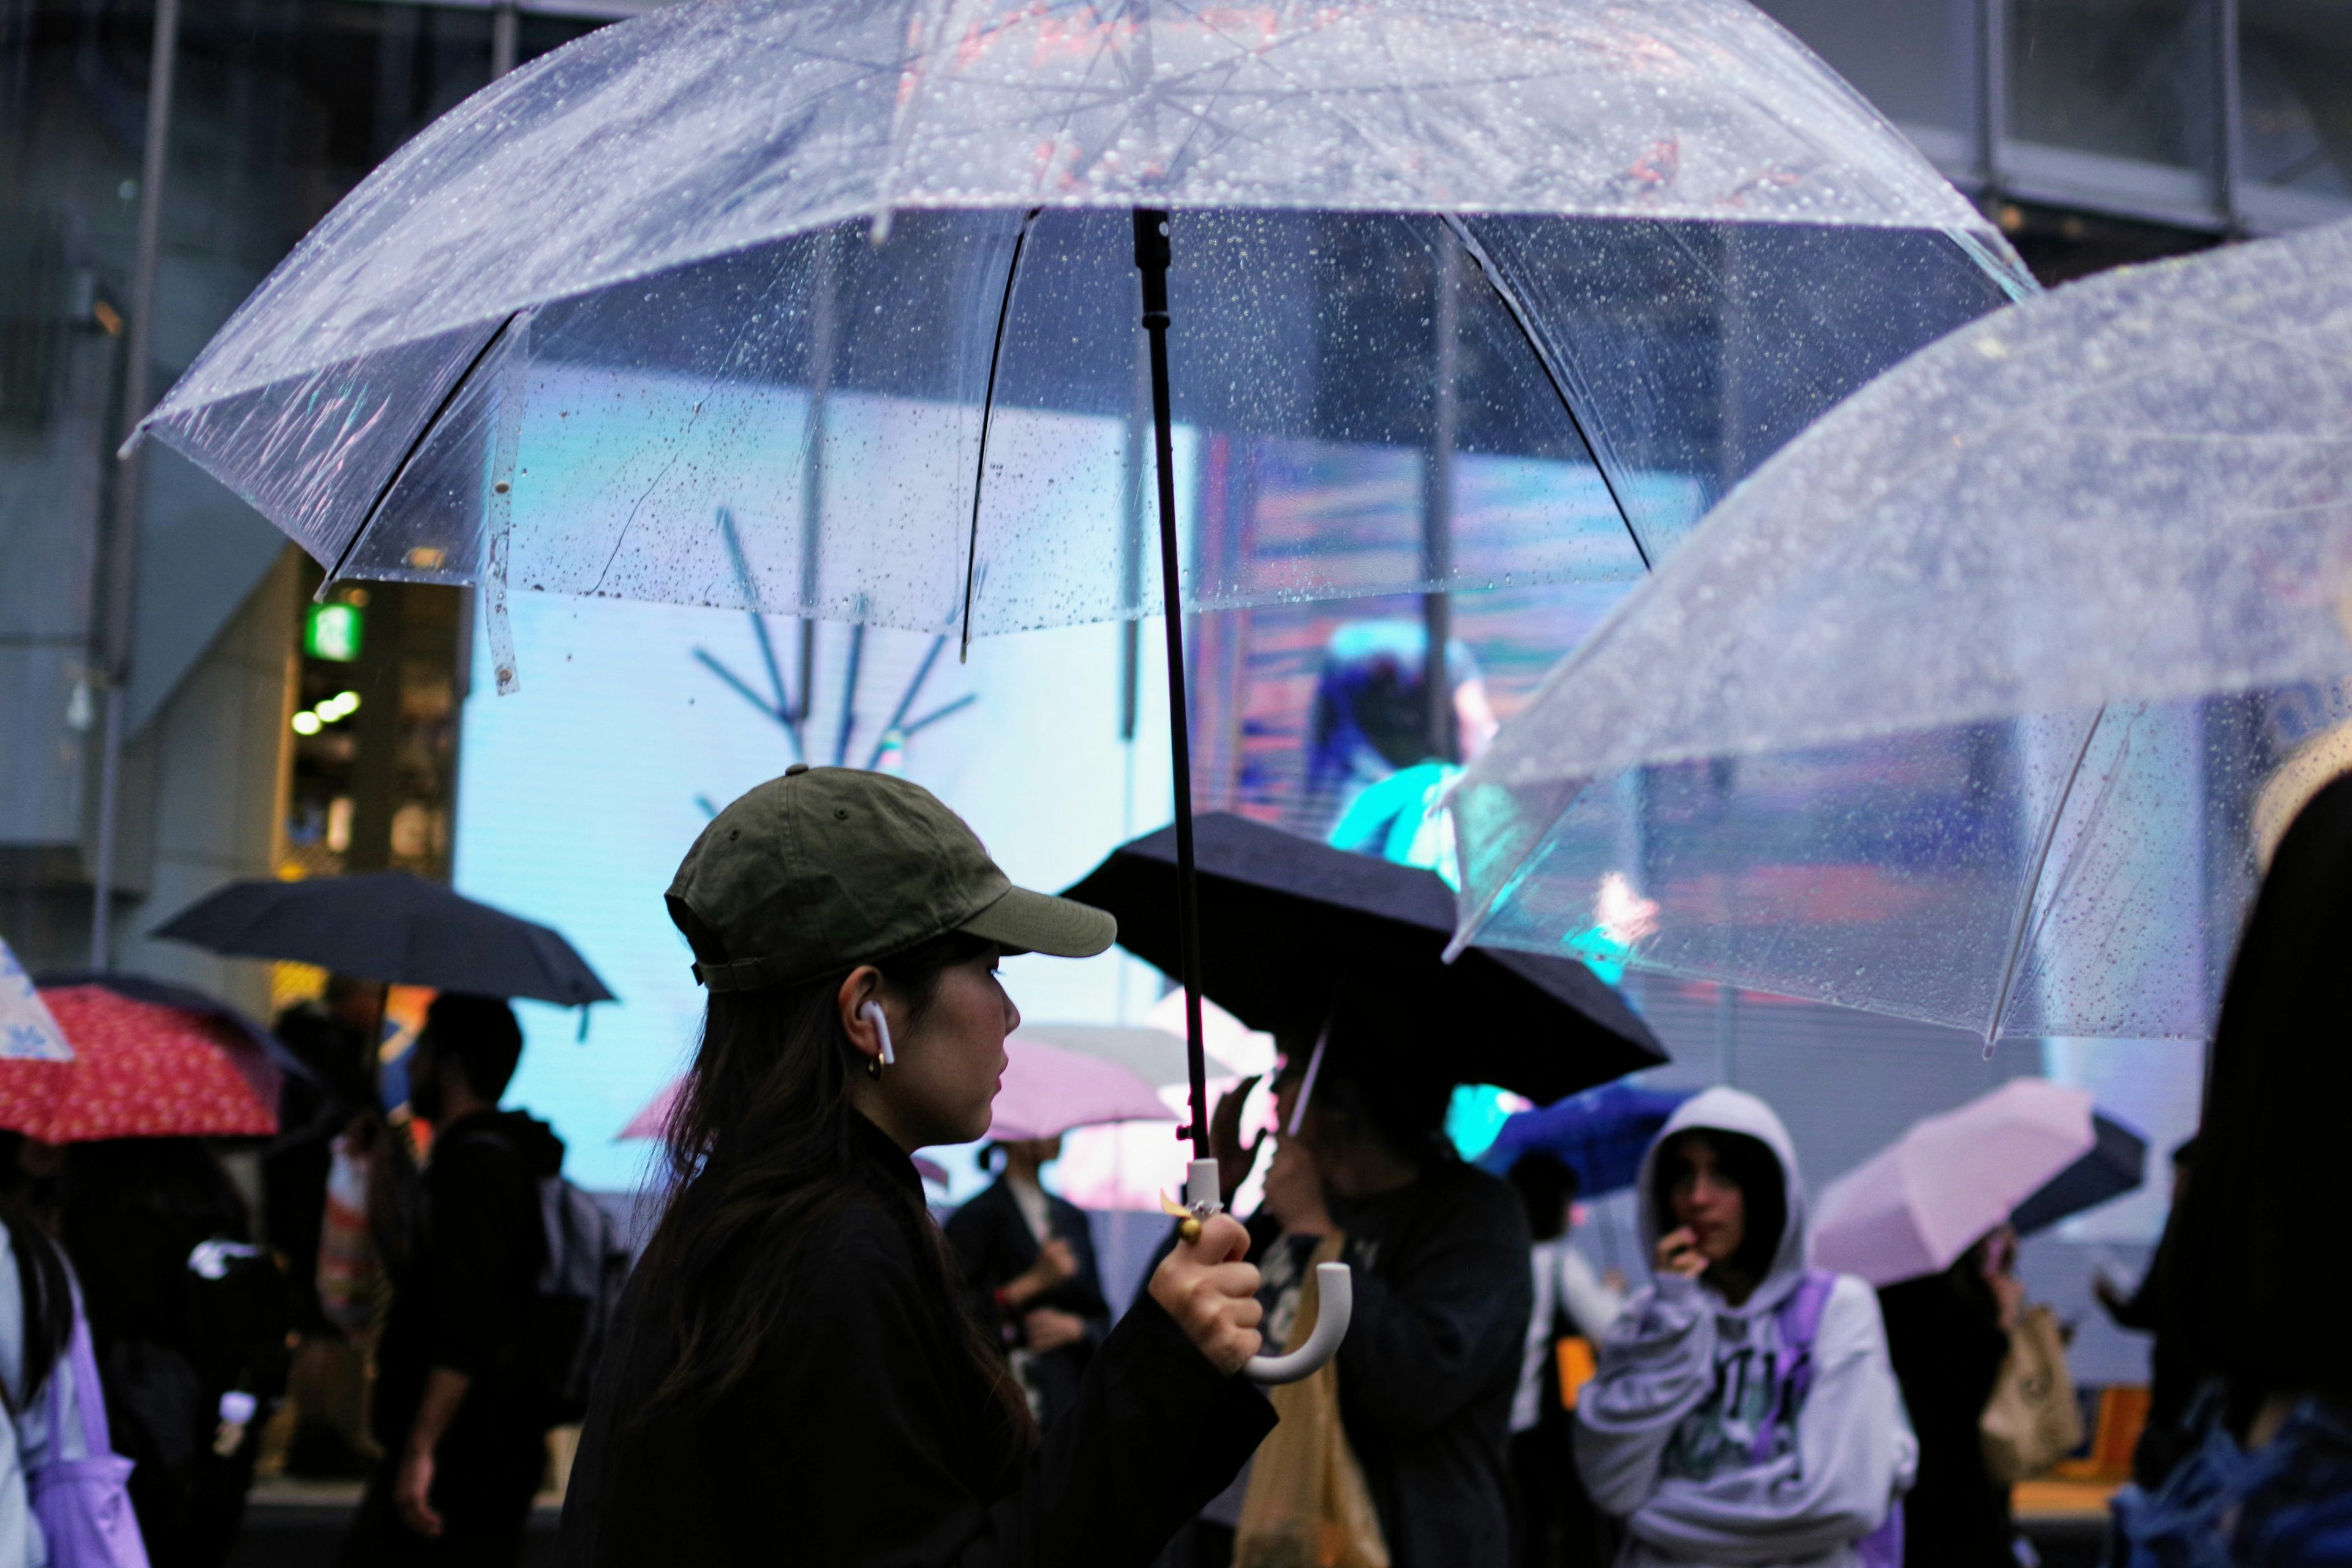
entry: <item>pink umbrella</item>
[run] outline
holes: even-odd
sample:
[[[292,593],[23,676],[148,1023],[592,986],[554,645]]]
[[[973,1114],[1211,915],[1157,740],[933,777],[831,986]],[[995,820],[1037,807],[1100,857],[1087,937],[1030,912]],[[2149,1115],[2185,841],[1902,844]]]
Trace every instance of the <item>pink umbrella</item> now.
[[[1005,1044],[1009,1059],[994,1105],[989,1138],[1003,1141],[1051,1138],[1083,1125],[1135,1121],[1178,1121],[1151,1085],[1128,1068],[1097,1057],[1017,1037]]]
[[[1858,1274],[1875,1286],[1935,1273],[1948,1268],[1982,1235],[2006,1221],[2016,1205],[2094,1148],[2093,1101],[2088,1092],[2036,1079],[2019,1079],[1954,1110],[1921,1120],[1886,1149],[1829,1185],[1822,1195],[1812,1237],[1816,1263],[1824,1268]]]
[[[669,1082],[640,1110],[615,1137],[614,1141],[659,1140],[666,1136],[668,1121],[684,1083],[682,1077]]]

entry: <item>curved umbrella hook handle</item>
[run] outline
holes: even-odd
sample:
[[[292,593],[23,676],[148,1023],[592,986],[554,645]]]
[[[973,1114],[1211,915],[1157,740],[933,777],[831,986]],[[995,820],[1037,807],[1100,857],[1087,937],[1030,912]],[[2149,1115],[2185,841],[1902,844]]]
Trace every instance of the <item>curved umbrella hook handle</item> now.
[[[1352,1277],[1348,1264],[1335,1261],[1318,1264],[1316,1271],[1319,1304],[1316,1324],[1307,1342],[1297,1350],[1279,1356],[1257,1355],[1244,1364],[1244,1374],[1260,1384],[1278,1384],[1298,1381],[1319,1370],[1337,1352],[1349,1326],[1352,1309]]]
[[[1244,1374],[1261,1385],[1296,1383],[1318,1371],[1334,1356],[1349,1328],[1352,1314],[1352,1275],[1347,1263],[1334,1261],[1318,1264],[1316,1273],[1318,1300],[1317,1321],[1305,1344],[1284,1355],[1255,1355],[1244,1366]],[[1216,1160],[1193,1160],[1188,1169],[1185,1207],[1196,1220],[1222,1211],[1221,1179]]]

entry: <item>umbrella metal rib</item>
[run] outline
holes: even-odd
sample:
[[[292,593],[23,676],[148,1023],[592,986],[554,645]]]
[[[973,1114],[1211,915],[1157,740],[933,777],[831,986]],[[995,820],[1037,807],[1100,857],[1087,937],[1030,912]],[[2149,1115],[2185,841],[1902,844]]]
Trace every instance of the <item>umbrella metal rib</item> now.
[[[2022,888],[2019,910],[2014,923],[1994,1002],[1984,1026],[1985,1054],[1990,1060],[1999,1037],[2001,1021],[2008,1008],[2032,916],[2035,900],[2054,841],[2100,724],[2107,710],[2104,703],[2085,728],[2084,737],[2042,831]]]
[[[1577,437],[1583,445],[1646,574],[1655,565],[1620,491],[1613,457],[1607,455],[1569,394],[1568,376],[1535,325],[1527,308],[1489,254],[1459,216],[1448,214],[1443,219],[1463,249],[1479,267],[1482,276],[1502,303],[1558,399]]]
[[[1170,738],[1177,853],[1181,981],[1184,989],[1191,1120],[1187,1131],[1197,1161],[1211,1158],[1206,1102],[1205,1056],[1202,1018],[1198,903],[1189,742],[1189,709],[1185,679],[1172,450],[1172,418],[1167,342],[1170,323],[1167,275],[1172,253],[1170,214],[1165,210],[1136,208],[1133,215],[1135,260],[1140,275],[1143,307],[1141,323],[1147,331],[1153,413],[1156,480],[1170,706]]]
[[[418,429],[390,472],[359,525],[323,575],[315,597],[322,603],[385,504],[456,401],[523,312],[517,310],[503,318],[453,381]]]
[[[982,405],[972,490],[972,503],[961,618],[960,662],[968,660],[971,638],[971,615],[983,489],[987,472],[987,446],[993,417],[995,394],[1012,304],[1026,243],[1043,209],[1032,208],[1024,216],[1009,258],[994,331]]]

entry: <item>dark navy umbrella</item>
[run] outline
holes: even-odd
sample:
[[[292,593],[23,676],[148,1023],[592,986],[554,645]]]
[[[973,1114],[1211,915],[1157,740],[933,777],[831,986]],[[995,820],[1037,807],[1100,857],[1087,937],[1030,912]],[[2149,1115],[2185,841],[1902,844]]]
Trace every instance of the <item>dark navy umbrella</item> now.
[[[1435,873],[1346,851],[1234,815],[1215,813],[1196,821],[1202,991],[1255,1028],[1310,1037],[1339,1010],[1349,1015],[1343,1037],[1392,1047],[1398,1062],[1440,1061],[1462,1082],[1492,1083],[1543,1102],[1666,1060],[1664,1048],[1622,997],[1577,960],[1472,949],[1450,965],[1441,956],[1453,923],[1454,897]],[[1173,975],[1180,963],[1175,834],[1171,827],[1121,847],[1065,895],[1116,914],[1120,945]]]
[[[1547,1107],[1509,1116],[1478,1164],[1498,1173],[1507,1172],[1521,1155],[1538,1151],[1552,1154],[1577,1172],[1580,1196],[1592,1199],[1631,1186],[1637,1179],[1643,1156],[1664,1122],[1689,1093],[1644,1089],[1621,1081],[1590,1089]]]
[[[2094,1112],[2094,1147],[2021,1202],[2011,1214],[2011,1224],[2021,1236],[2032,1235],[2073,1215],[2138,1188],[2144,1182],[2147,1147],[2145,1137],[2102,1112]]]
[[[447,888],[402,871],[289,881],[247,880],[230,884],[181,912],[151,933],[226,955],[305,963],[351,977],[492,996],[530,998],[571,1006],[614,999],[613,994],[563,936],[551,930],[459,895]]]

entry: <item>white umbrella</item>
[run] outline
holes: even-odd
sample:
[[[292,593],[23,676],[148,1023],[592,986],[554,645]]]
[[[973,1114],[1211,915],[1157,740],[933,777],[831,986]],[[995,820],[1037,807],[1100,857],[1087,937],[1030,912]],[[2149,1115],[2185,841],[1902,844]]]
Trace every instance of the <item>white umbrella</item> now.
[[[1089,1209],[1160,1211],[1162,1195],[1181,1190],[1186,1175],[1187,1145],[1170,1136],[1165,1117],[1076,1127],[1068,1133],[1056,1168],[1059,1191],[1074,1203]],[[1150,1011],[1146,1024],[1131,1026],[1057,1024],[1023,1025],[1014,1039],[1039,1042],[1118,1062],[1160,1088],[1162,1103],[1181,1115],[1187,1076],[1182,1037],[1182,992],[1171,990]],[[1205,1047],[1218,1072],[1207,1081],[1213,1103],[1236,1089],[1243,1076],[1268,1074],[1276,1057],[1271,1037],[1249,1028],[1225,1010],[1203,999]],[[1245,1138],[1272,1126],[1271,1091],[1262,1081],[1254,1090],[1242,1131]],[[1256,1202],[1261,1178],[1255,1173],[1234,1197],[1235,1207],[1245,1210]]]
[[[1065,1024],[1023,1025],[1012,1038],[1018,1041],[1034,1042],[1116,1064],[1154,1088],[1185,1083],[1189,1076],[1181,1018],[1176,1032],[1152,1026],[1118,1026]],[[1213,1029],[1211,1030],[1210,1055],[1216,1056]]]
[[[56,1021],[27,974],[4,941],[0,941],[0,1059],[50,1061],[71,1061],[75,1056]]]

